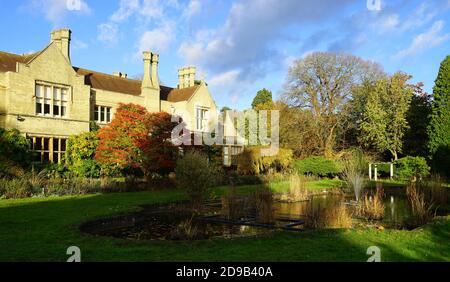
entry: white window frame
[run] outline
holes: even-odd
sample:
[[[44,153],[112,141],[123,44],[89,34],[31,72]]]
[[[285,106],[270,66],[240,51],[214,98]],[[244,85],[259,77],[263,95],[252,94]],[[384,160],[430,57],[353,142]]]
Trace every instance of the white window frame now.
[[[208,130],[209,113],[210,109],[205,107],[202,107],[198,106],[197,108],[196,106],[195,117],[195,125],[196,131],[200,131],[204,132]],[[201,114],[201,116],[199,116],[199,111]]]
[[[68,104],[70,100],[71,95],[71,91],[70,87],[66,86],[48,83],[44,82],[36,81],[35,86],[35,115],[40,116],[58,118],[69,118],[69,109]],[[49,105],[49,110],[47,114],[45,111],[45,105]],[[55,114],[55,106],[59,107],[58,108],[58,112],[59,113]],[[40,104],[40,113],[38,110],[38,104]],[[63,115],[63,109],[65,107],[65,114]],[[66,93],[63,98],[63,91]],[[54,95],[56,90],[56,96]]]
[[[93,118],[96,123],[103,124],[109,124],[112,120],[112,107],[100,105],[95,105],[94,112],[94,116]],[[96,114],[97,112],[97,117],[95,116]]]

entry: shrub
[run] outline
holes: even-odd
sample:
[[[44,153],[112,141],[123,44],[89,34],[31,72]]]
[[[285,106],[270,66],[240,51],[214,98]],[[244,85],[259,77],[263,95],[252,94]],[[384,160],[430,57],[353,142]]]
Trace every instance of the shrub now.
[[[29,151],[29,144],[27,139],[16,129],[7,129],[0,128],[0,177],[4,176],[8,176],[17,177],[23,175],[23,168],[26,168],[31,162],[32,155]]]
[[[377,166],[377,170],[378,176],[385,177],[390,177],[390,164],[388,163],[378,163]],[[372,165],[372,169],[374,169],[373,167]]]
[[[190,200],[194,205],[198,205],[212,196],[212,187],[215,183],[215,169],[209,165],[207,157],[202,154],[195,151],[190,151],[185,154],[184,157],[177,161],[176,170],[176,181],[177,187],[184,190]]]
[[[421,179],[428,176],[430,173],[430,169],[424,157],[413,157],[409,156],[404,158],[403,158],[396,161],[395,164],[397,168],[396,173],[397,171],[397,177],[402,180],[412,180]]]
[[[19,178],[17,179],[8,180],[6,179],[0,179],[0,193],[2,193],[2,197],[6,199],[15,199],[24,198],[32,196],[33,190],[33,188],[28,180],[24,178]]]
[[[243,152],[237,157],[237,170],[239,174],[246,175],[258,175],[270,172],[285,172],[291,167],[293,154],[292,150],[280,148],[278,154],[275,156],[262,156],[261,151],[264,147],[251,147],[249,148],[245,148]]]
[[[93,159],[95,155],[99,141],[97,132],[86,132],[76,136],[72,136],[68,139],[66,152],[65,155],[65,164],[67,168],[73,176],[78,177],[86,177],[90,178],[92,177],[96,178],[100,176],[101,166]]]
[[[307,174],[322,177],[332,177],[336,176],[342,172],[341,164],[335,161],[327,159],[322,156],[314,156],[303,160],[299,160],[295,161],[294,166],[296,170],[299,174]]]

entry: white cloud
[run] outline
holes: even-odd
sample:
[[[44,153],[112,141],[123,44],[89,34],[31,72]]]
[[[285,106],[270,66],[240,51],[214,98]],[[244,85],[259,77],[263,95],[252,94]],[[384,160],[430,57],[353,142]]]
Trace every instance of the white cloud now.
[[[156,28],[152,30],[144,32],[139,41],[139,52],[136,56],[140,57],[143,51],[151,51],[155,52],[160,53],[167,51],[174,39],[173,25],[169,23],[161,27]]]
[[[240,71],[238,70],[233,70],[222,73],[221,73],[209,79],[208,83],[212,86],[226,86],[224,87],[236,85],[238,81],[238,76],[240,75]]]
[[[246,80],[263,79],[267,72],[263,71],[267,64],[275,67],[281,65],[277,62],[283,59],[283,55],[276,51],[272,47],[274,43],[281,42],[287,38],[283,33],[284,29],[290,26],[320,21],[329,15],[338,11],[354,1],[350,0],[337,1],[331,0],[307,0],[303,1],[293,0],[268,0],[264,1],[256,0],[239,0],[233,3],[224,24],[216,29],[202,33],[188,39],[181,44],[178,51],[179,55],[185,59],[187,63],[199,65],[211,73],[223,73],[236,69],[240,70],[240,78]]]
[[[118,28],[117,24],[113,23],[103,23],[98,26],[98,40],[99,40],[106,43],[116,43],[118,40]]]
[[[446,41],[450,40],[450,33],[440,34],[444,27],[444,21],[436,21],[430,29],[423,33],[416,36],[411,44],[408,48],[401,51],[394,55],[394,58],[400,59],[413,56],[418,54],[423,51],[439,45]]]
[[[184,17],[189,20],[200,12],[202,8],[202,5],[200,1],[198,0],[191,0],[188,5],[183,14],[183,18]]]
[[[61,23],[69,13],[88,14],[91,12],[91,9],[85,0],[31,0],[31,8],[33,12],[38,11],[44,14],[46,19],[56,25]]]
[[[123,21],[127,19],[134,13],[139,10],[140,6],[139,0],[121,0],[119,5],[119,9],[113,13],[110,17],[110,21],[118,23]]]
[[[88,44],[80,40],[76,39],[74,40],[73,41],[72,48],[75,50],[87,49],[89,46]]]

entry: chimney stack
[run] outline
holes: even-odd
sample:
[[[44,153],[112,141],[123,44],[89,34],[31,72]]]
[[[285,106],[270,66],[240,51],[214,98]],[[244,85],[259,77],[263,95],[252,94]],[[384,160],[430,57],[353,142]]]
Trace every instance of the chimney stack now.
[[[70,63],[70,48],[71,34],[71,30],[66,28],[56,30],[51,33],[51,42],[56,44],[56,46],[60,49],[63,54],[69,61]]]
[[[152,88],[159,89],[160,87],[159,82],[158,71],[159,55],[155,53],[153,53],[149,51],[144,51],[143,53],[144,67],[144,75],[142,83],[142,88]]]
[[[151,76],[152,82],[152,86],[157,89],[161,88],[160,87],[159,83],[158,70],[159,59],[159,55],[155,53],[152,53],[152,58],[151,62],[152,70],[152,78]]]
[[[195,85],[195,81],[196,69],[195,67],[189,67],[189,87],[193,87]]]
[[[142,84],[142,88],[151,88],[152,86],[151,74],[150,72],[152,55],[151,52],[147,51],[144,51],[143,54],[144,68],[144,72]]]
[[[184,67],[178,70],[179,88],[180,89],[181,89],[189,87],[193,87],[195,84],[195,80],[196,68],[194,67]]]

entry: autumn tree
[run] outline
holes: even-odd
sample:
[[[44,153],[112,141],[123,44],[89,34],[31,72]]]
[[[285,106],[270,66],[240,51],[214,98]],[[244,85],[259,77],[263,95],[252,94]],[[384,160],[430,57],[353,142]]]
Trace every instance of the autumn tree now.
[[[331,157],[333,153],[338,129],[348,110],[347,103],[351,98],[352,92],[352,88],[363,81],[376,79],[378,77],[382,77],[383,73],[380,66],[369,61],[365,61],[358,57],[350,55],[334,53],[327,53],[317,52],[306,56],[305,58],[295,61],[289,72],[287,82],[287,90],[284,96],[289,105],[310,111],[316,123],[316,129],[319,141],[318,145],[322,153],[327,157]]]
[[[381,79],[369,86],[365,86],[367,98],[360,126],[361,133],[360,137],[362,142],[367,146],[373,145],[381,153],[388,151],[391,153],[394,160],[398,160],[398,154],[402,152],[403,144],[403,138],[408,127],[407,116],[413,93],[413,87],[406,82],[412,77],[403,73],[397,73],[387,79]]]
[[[428,147],[433,159],[433,169],[440,173],[450,175],[449,169],[450,165],[450,160],[449,156],[450,152],[450,56],[448,56],[441,64],[433,91],[433,97],[432,110],[430,124],[428,129],[429,141]]]
[[[141,106],[133,104],[120,104],[111,123],[100,130],[98,135],[99,139],[99,144],[95,156],[95,160],[102,164],[113,166],[121,170],[128,169],[137,169],[141,167],[142,160],[141,153],[142,155],[141,144],[145,143],[149,132],[146,123],[149,114],[145,108]]]
[[[138,144],[142,151],[142,167],[146,176],[151,176],[152,173],[158,173],[165,174],[174,171],[175,165],[179,152],[179,148],[174,146],[171,140],[171,135],[173,128],[179,124],[171,121],[171,115],[164,112],[160,112],[158,113],[150,113],[145,121],[145,125],[149,133],[147,138],[143,139],[141,144]]]

